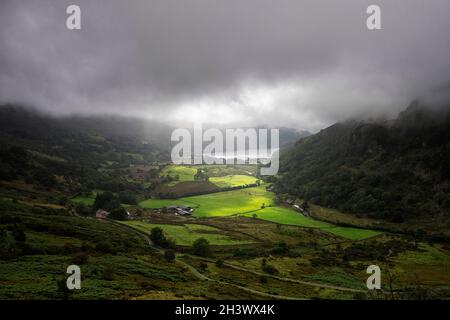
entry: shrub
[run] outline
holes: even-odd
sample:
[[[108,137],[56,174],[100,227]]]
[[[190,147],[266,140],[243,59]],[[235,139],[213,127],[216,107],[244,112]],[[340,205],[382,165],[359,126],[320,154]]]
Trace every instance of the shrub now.
[[[101,277],[103,280],[110,281],[114,280],[114,272],[112,268],[108,267],[106,267],[102,272]]]
[[[97,243],[95,248],[96,250],[97,251],[105,253],[112,253],[110,254],[116,253],[116,251],[111,244],[106,241],[102,241],[98,243]]]
[[[151,229],[150,237],[152,242],[157,245],[162,246],[166,244],[167,240],[164,234],[162,229],[159,227],[155,227]]]
[[[264,272],[265,272],[272,275],[278,274],[279,272],[274,266],[267,264],[265,264],[262,268]]]
[[[90,211],[88,207],[83,204],[77,204],[75,208],[75,212],[79,214],[84,216],[88,216],[90,213]]]
[[[123,203],[131,205],[136,205],[137,203],[137,201],[135,196],[133,193],[125,191],[123,191],[119,193],[119,200]]]
[[[88,262],[89,256],[89,255],[83,252],[82,252],[75,254],[72,258],[72,262],[77,265],[82,265]]]
[[[20,254],[20,250],[15,240],[14,239],[6,230],[0,229],[0,259],[12,259],[17,258]]]
[[[287,245],[286,242],[282,241],[281,241],[272,249],[272,253],[277,254],[284,254],[288,252],[289,250]]]
[[[175,254],[174,250],[170,249],[166,249],[168,250],[165,250],[164,255],[164,259],[169,262],[170,262],[174,261],[176,257]]]
[[[224,261],[222,259],[218,259],[217,261],[216,259],[215,265],[220,268],[224,267]]]
[[[68,289],[67,286],[67,279],[64,277],[56,280],[57,292],[59,298],[64,299],[69,299],[73,293],[72,290]]]
[[[116,220],[118,220],[122,221],[127,219],[128,217],[127,211],[122,207],[120,207],[115,209],[110,212],[109,218]]]
[[[211,256],[211,252],[209,243],[206,239],[202,238],[198,238],[200,239],[195,240],[192,246],[192,250],[194,254],[199,256],[206,257]]]

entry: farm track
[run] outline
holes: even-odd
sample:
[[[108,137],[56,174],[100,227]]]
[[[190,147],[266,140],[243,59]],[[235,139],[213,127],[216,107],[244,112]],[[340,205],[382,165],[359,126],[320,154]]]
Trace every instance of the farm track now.
[[[295,300],[305,300],[302,298],[275,295],[251,289],[238,285],[219,280],[212,279],[199,272],[196,268],[186,262],[179,259],[179,258],[184,256],[212,263],[216,262],[212,259],[198,257],[186,254],[180,255],[178,254],[176,258],[177,263],[187,268],[195,276],[200,280],[214,282],[220,284],[232,286],[248,292],[262,296],[276,299]],[[230,268],[243,272],[245,272],[260,276],[266,276],[281,281],[315,287],[332,289],[341,291],[352,292],[367,292],[364,290],[354,289],[340,286],[336,286],[300,280],[272,275],[256,271],[225,262],[224,265]],[[118,225],[132,231],[141,236],[145,239],[152,250],[155,250],[159,253],[163,253],[164,250],[154,245],[147,234],[131,227],[111,220],[105,220],[111,223]]]
[[[265,297],[276,299],[293,300],[305,300],[305,299],[294,297],[275,295],[241,286],[223,281],[213,279],[206,276],[201,273],[194,267],[186,262],[181,260],[177,256],[176,263],[186,268],[196,277],[200,280],[205,281],[231,286],[245,291],[247,292]],[[153,243],[147,234],[129,226],[128,226],[109,219],[104,220],[132,231],[137,234],[143,237],[147,242],[150,248],[154,251],[156,251],[161,254],[163,253],[163,249],[160,248],[153,244]]]
[[[310,286],[317,287],[333,289],[341,291],[355,292],[367,292],[364,290],[356,289],[339,286],[335,286],[306,281],[272,275],[256,271],[242,267],[226,262],[224,262],[224,265],[233,269],[246,272],[251,273],[255,275],[268,277],[282,281]],[[185,254],[185,256],[189,256],[191,258],[205,261],[214,263],[215,261],[213,259],[203,258]]]

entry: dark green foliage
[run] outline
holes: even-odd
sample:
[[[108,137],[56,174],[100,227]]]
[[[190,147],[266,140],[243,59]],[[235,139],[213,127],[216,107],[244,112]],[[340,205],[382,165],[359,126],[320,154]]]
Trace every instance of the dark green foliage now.
[[[117,248],[114,247],[110,242],[106,241],[101,241],[100,243],[99,241],[95,247],[95,250],[100,252],[114,254],[117,252]]]
[[[127,211],[122,207],[118,207],[120,208],[113,209],[108,217],[115,220],[119,220],[122,221],[127,219],[128,217]]]
[[[171,262],[175,260],[175,251],[171,249],[168,249],[164,251],[164,259],[169,262]]]
[[[198,238],[200,239],[195,240],[193,244],[192,245],[192,252],[196,255],[204,257],[208,257],[211,256],[211,251],[209,243],[206,239],[202,238]]]
[[[87,253],[83,252],[79,252],[73,256],[72,261],[75,265],[82,265],[87,263],[89,259],[89,255]]]
[[[200,262],[199,265],[200,270],[202,271],[206,271],[208,269],[208,265],[204,262]]]
[[[76,213],[83,216],[87,216],[91,214],[91,210],[85,205],[83,204],[77,204],[75,208]]]
[[[0,229],[0,259],[4,259],[5,260],[9,259],[13,259],[19,256],[20,254],[20,250],[13,236],[9,232],[4,229]]]
[[[263,284],[267,284],[268,282],[268,278],[265,276],[260,276],[260,282]]]
[[[263,258],[261,261],[261,267],[263,271],[269,274],[274,275],[279,273],[279,272],[274,266],[267,263],[267,259]]]
[[[220,268],[224,267],[224,261],[222,259],[218,259],[217,261],[216,259],[215,265]]]
[[[205,171],[206,170],[201,169],[197,169],[197,171],[195,175],[194,176],[194,180],[197,181],[208,181],[209,179],[209,177]]]
[[[101,209],[109,211],[113,210],[120,207],[120,203],[117,198],[112,192],[108,191],[107,192],[99,193],[97,194],[93,207],[94,211]]]
[[[16,224],[14,224],[14,227],[12,231],[12,235],[15,241],[17,242],[24,243],[26,240],[26,235],[24,231],[21,227]]]
[[[249,258],[263,256],[267,256],[267,252],[263,249],[259,248],[238,248],[234,250],[233,255],[234,257],[243,258]]]
[[[136,197],[135,194],[132,193],[127,191],[121,191],[118,196],[121,203],[132,205],[136,205],[137,203]]]
[[[162,229],[158,227],[156,227],[151,229],[150,237],[151,241],[157,245],[162,246],[167,240],[164,234]]]
[[[267,264],[266,264],[262,266],[262,270],[267,273],[271,275],[275,275],[279,273],[278,269],[276,269],[273,265]]]
[[[173,240],[169,239],[166,238],[162,229],[158,227],[155,227],[151,229],[150,236],[151,241],[156,245],[164,248],[168,248],[172,249],[175,248],[175,243]]]
[[[115,276],[114,270],[110,267],[106,267],[102,272],[101,277],[103,280],[112,281],[114,280]]]
[[[282,155],[280,167],[281,173],[279,181],[275,183],[276,193],[286,193],[326,207],[333,207],[345,212],[360,213],[373,217],[386,219],[399,223],[413,216],[427,218],[431,215],[449,214],[448,204],[450,197],[450,110],[432,110],[413,104],[392,123],[350,121],[336,124],[312,136],[302,139]]]
[[[272,253],[275,254],[285,254],[289,252],[289,249],[286,243],[287,242],[282,241],[278,243],[277,244],[272,250]]]
[[[56,280],[56,285],[58,297],[60,299],[69,299],[72,297],[73,293],[73,291],[67,288],[67,280],[64,276],[60,278]]]
[[[132,192],[142,191],[143,187],[136,183],[128,181],[125,177],[114,171],[105,171],[97,170],[107,163],[113,168],[127,168],[132,164],[141,164],[151,162],[159,159],[166,160],[169,152],[150,143],[142,143],[143,138],[148,134],[149,123],[135,119],[79,118],[75,117],[57,118],[45,115],[31,110],[13,106],[0,106],[0,179],[9,181],[19,179],[46,189],[65,191],[72,195],[77,192],[97,189],[115,192],[127,191]],[[164,132],[169,129],[155,124],[151,130]],[[119,136],[117,132],[117,127],[121,127]],[[130,198],[126,201],[133,202]]]

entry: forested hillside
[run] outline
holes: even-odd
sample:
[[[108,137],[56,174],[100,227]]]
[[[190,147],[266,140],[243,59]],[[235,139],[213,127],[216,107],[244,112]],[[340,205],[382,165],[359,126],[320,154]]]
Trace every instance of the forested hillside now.
[[[291,194],[324,206],[337,208],[344,211],[401,222],[407,219],[428,217],[448,219],[450,210],[450,107],[432,108],[414,102],[393,121],[349,121],[335,124],[314,135],[300,140],[287,152],[283,153],[280,167],[281,175],[276,187],[278,192]]]
[[[154,136],[158,136],[162,130],[169,131],[161,125],[155,128],[154,124],[148,123],[147,129],[142,122],[124,118],[98,118],[64,117],[57,118],[31,110],[9,106],[2,106],[0,110],[0,180],[12,181],[19,180],[46,188],[51,188],[72,193],[97,188],[110,190],[123,189],[128,182],[117,177],[117,171],[112,169],[128,168],[132,164],[143,164],[155,161],[167,161],[169,157],[167,149],[150,142]],[[151,135],[153,127],[155,134]]]

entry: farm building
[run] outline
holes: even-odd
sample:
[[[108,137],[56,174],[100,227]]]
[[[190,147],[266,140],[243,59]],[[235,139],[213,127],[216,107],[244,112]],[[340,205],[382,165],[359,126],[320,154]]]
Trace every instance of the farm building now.
[[[171,206],[167,206],[166,209],[168,213],[174,213],[178,215],[191,215],[193,211],[193,208],[189,206],[179,205],[169,205]]]
[[[296,210],[300,212],[305,216],[309,217],[310,215],[310,213],[308,209],[309,208],[306,202],[302,204],[303,205],[294,204],[292,207]],[[305,204],[306,203],[306,206]]]
[[[96,211],[96,218],[104,219],[108,217],[110,213],[102,209],[100,209]]]

